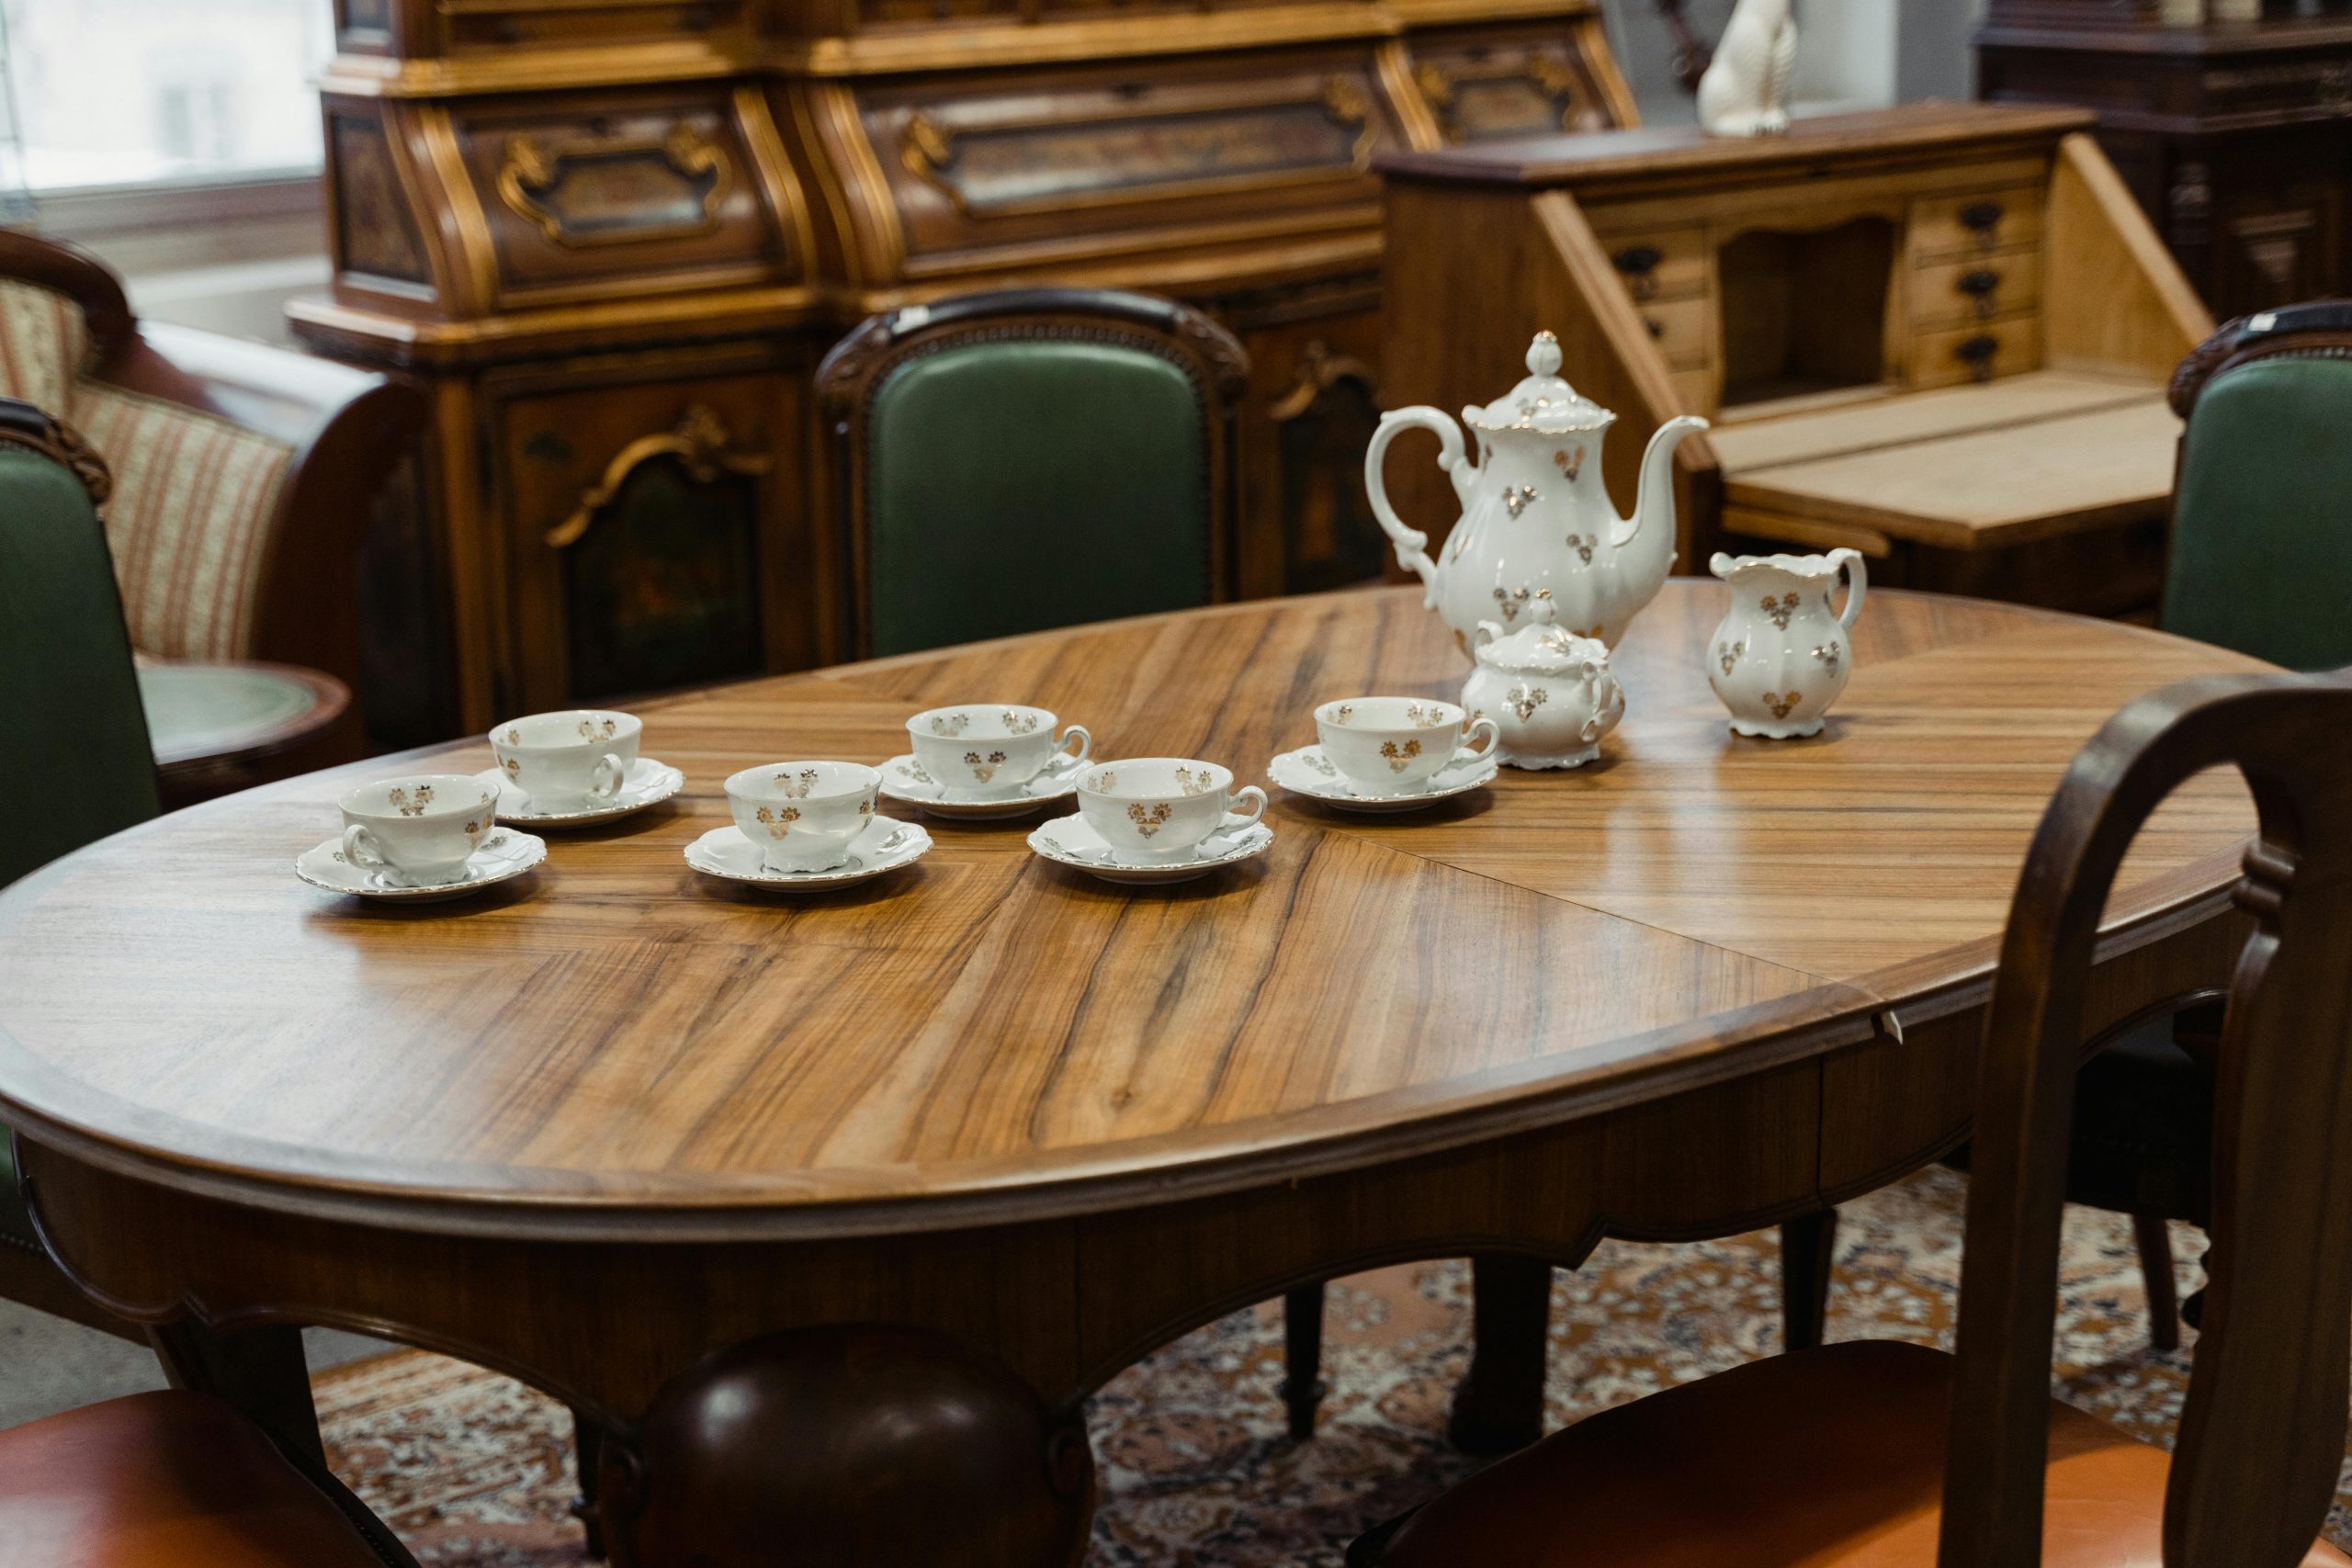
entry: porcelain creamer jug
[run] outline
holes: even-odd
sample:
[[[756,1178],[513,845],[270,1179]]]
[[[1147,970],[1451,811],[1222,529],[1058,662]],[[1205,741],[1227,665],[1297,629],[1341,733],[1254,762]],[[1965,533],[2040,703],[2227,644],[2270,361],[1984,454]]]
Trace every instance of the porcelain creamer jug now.
[[[1866,575],[1862,556],[1852,548],[1838,548],[1826,555],[1751,557],[1713,556],[1711,570],[1732,586],[1732,604],[1709,646],[1707,674],[1711,685],[1731,713],[1735,733],[1781,739],[1811,736],[1824,728],[1824,716],[1847,685],[1853,667],[1849,633],[1865,599]],[[1832,612],[1831,594],[1842,570],[1849,587],[1843,612]]]
[[[1480,436],[1477,461],[1468,460],[1461,429],[1438,408],[1415,406],[1384,415],[1366,454],[1365,480],[1376,518],[1394,543],[1398,559],[1427,584],[1425,602],[1453,628],[1466,650],[1481,619],[1517,630],[1537,600],[1548,594],[1558,626],[1614,648],[1634,615],[1657,594],[1673,561],[1676,528],[1671,468],[1674,450],[1687,434],[1708,428],[1705,420],[1679,416],[1661,425],[1645,449],[1634,517],[1618,518],[1602,479],[1602,440],[1617,416],[1579,396],[1558,374],[1563,356],[1553,333],[1538,333],[1525,360],[1531,374],[1510,393],[1483,408],[1464,408],[1462,421]],[[1416,427],[1433,431],[1441,442],[1440,464],[1460,498],[1462,514],[1437,561],[1426,554],[1427,536],[1400,520],[1384,490],[1383,461],[1396,436]]]
[[[1510,634],[1495,620],[1481,621],[1471,642],[1477,666],[1463,689],[1462,705],[1475,721],[1484,716],[1498,725],[1497,755],[1502,764],[1531,770],[1576,767],[1598,758],[1600,740],[1617,725],[1624,710],[1623,688],[1610,668],[1609,650],[1600,640],[1577,636],[1552,623],[1550,600],[1532,601],[1530,624]]]

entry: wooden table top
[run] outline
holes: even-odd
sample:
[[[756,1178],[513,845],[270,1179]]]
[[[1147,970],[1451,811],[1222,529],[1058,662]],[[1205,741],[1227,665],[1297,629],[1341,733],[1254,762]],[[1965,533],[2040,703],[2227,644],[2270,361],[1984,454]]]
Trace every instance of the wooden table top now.
[[[929,826],[938,847],[911,870],[834,895],[794,898],[744,892],[690,872],[682,848],[727,817],[720,781],[739,767],[791,757],[882,760],[903,750],[906,716],[948,701],[1033,701],[1092,728],[1098,755],[1199,754],[1260,780],[1272,754],[1312,740],[1315,702],[1366,693],[1453,695],[1467,671],[1448,633],[1408,589],[1227,606],[753,682],[644,705],[647,752],[684,769],[685,794],[635,819],[551,840],[545,867],[472,900],[426,908],[368,906],[306,888],[289,863],[336,829],[335,795],[352,780],[410,766],[384,759],[214,802],[106,840],[0,894],[0,1116],[87,1159],[277,1208],[503,1235],[778,1236],[916,1229],[1093,1210],[1348,1168],[1558,1121],[1869,1038],[1880,1010],[1928,1017],[1979,997],[2028,836],[2067,760],[2113,709],[2155,685],[2255,662],[2150,631],[1983,603],[1874,592],[1855,634],[1856,673],[1824,738],[1781,744],[1732,738],[1698,664],[1726,593],[1713,581],[1675,580],[1635,624],[1618,657],[1632,706],[1600,763],[1572,773],[1521,773],[1416,818],[1347,818],[1275,790],[1272,852],[1176,889],[1117,889],[1033,857],[1026,823]],[[2220,907],[2253,816],[2233,774],[2198,781],[2147,831],[2109,914],[2119,942],[2152,940]],[[471,773],[492,761],[481,743],[415,754],[413,766]]]

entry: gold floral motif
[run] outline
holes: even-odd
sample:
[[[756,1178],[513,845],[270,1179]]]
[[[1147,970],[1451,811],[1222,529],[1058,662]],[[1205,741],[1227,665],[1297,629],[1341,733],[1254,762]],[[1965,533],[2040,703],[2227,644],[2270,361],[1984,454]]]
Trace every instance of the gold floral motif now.
[[[1351,705],[1342,704],[1336,708],[1334,716],[1336,721],[1342,724],[1350,722],[1352,716],[1352,709]]]
[[[1786,630],[1792,617],[1800,602],[1800,594],[1792,591],[1777,599],[1769,593],[1760,600],[1761,608],[1771,619],[1778,629]]]
[[[1803,700],[1801,692],[1792,690],[1784,694],[1769,692],[1764,694],[1762,700],[1771,712],[1776,720],[1783,719]]]
[[[1735,643],[1719,643],[1716,651],[1719,664],[1724,674],[1728,676],[1747,651],[1747,643],[1744,638]]]
[[[1434,704],[1426,705],[1409,702],[1405,711],[1408,722],[1418,728],[1438,728],[1446,722],[1443,706]]]
[[[1504,489],[1503,500],[1510,515],[1516,520],[1529,504],[1540,499],[1538,491],[1532,485]]]
[[[463,831],[469,840],[476,838],[486,825],[483,821],[469,819],[463,826]]]
[[[1516,615],[1532,596],[1530,588],[1522,585],[1512,593],[1498,586],[1491,592],[1506,624],[1515,622]]]
[[[950,716],[933,716],[929,726],[935,736],[951,737],[961,735],[968,724],[968,716],[959,714]]]
[[[1180,766],[1174,773],[1182,794],[1189,797],[1205,794],[1212,786],[1213,780],[1210,773],[1204,769],[1196,774],[1190,770]]]
[[[1033,733],[1039,727],[1039,718],[1035,714],[1019,715],[1009,709],[1001,713],[1001,720],[1008,734],[1018,736]]]
[[[409,790],[404,786],[395,786],[388,792],[388,802],[398,809],[401,816],[413,818],[424,815],[434,798],[434,787],[428,784],[416,786],[413,801]]]
[[[1542,686],[1518,685],[1507,692],[1505,701],[1522,722],[1531,718],[1535,709],[1548,702],[1548,690]]]
[[[1128,806],[1127,814],[1141,837],[1148,838],[1155,835],[1172,815],[1172,807],[1164,801],[1148,807],[1139,801]]]
[[[800,770],[796,782],[793,775],[783,773],[775,774],[773,781],[789,799],[806,799],[818,781],[819,773],[815,768]]]
[[[1337,777],[1337,771],[1333,764],[1317,751],[1309,751],[1303,754],[1302,761],[1312,770],[1328,778]]]
[[[1098,791],[1107,793],[1115,789],[1115,772],[1105,771],[1095,777],[1091,787]]]
[[[506,743],[513,745],[521,743],[521,736],[518,727],[510,727],[505,738]]]
[[[1822,662],[1826,669],[1833,677],[1838,674],[1844,651],[1841,644],[1834,641],[1814,648],[1811,651],[1814,658]]]
[[[931,784],[936,782],[919,762],[910,761],[899,765],[899,770],[902,775],[920,783]]]
[[[584,718],[579,723],[578,732],[585,739],[612,739],[616,732],[616,721],[609,716],[599,721],[593,718]]]
[[[993,774],[1007,759],[1007,753],[1001,750],[989,751],[985,758],[977,750],[965,753],[964,761],[970,767],[977,780],[984,784],[992,780]]]
[[[861,797],[856,813],[861,817],[871,817],[876,810],[876,799],[871,795]]]
[[[501,759],[501,766],[505,774],[511,779],[518,779],[522,764],[520,759],[513,758]]]
[[[1568,534],[1565,540],[1566,547],[1575,551],[1583,564],[1589,565],[1593,558],[1597,542],[1597,536],[1587,536],[1580,534]]]
[[[1387,760],[1393,772],[1402,773],[1412,759],[1418,757],[1422,750],[1420,741],[1417,739],[1408,739],[1400,744],[1395,741],[1383,741],[1379,753]]]
[[[1586,459],[1587,448],[1578,445],[1572,453],[1565,449],[1555,450],[1553,458],[1555,464],[1571,483],[1576,480]]]
[[[783,840],[788,835],[790,824],[798,820],[801,815],[799,809],[794,807],[770,807],[763,805],[756,809],[756,819],[767,829],[770,837],[775,840]]]

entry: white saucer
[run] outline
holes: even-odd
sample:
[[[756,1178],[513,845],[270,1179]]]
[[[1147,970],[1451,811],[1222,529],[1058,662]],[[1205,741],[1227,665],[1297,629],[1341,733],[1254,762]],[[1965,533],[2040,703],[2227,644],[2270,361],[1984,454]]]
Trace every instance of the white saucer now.
[[[880,793],[888,800],[914,807],[933,816],[954,820],[992,820],[1030,814],[1048,803],[1072,795],[1086,763],[1068,759],[1053,763],[1010,795],[982,795],[969,790],[938,784],[911,753],[896,757],[880,766],[883,778]]]
[[[1273,758],[1268,766],[1268,775],[1280,786],[1340,808],[1367,813],[1396,813],[1415,810],[1486,785],[1495,778],[1499,765],[1490,756],[1450,762],[1409,794],[1374,795],[1363,792],[1324,755],[1319,746],[1311,745]]]
[[[1034,852],[1055,863],[1080,870],[1111,882],[1128,885],[1162,885],[1188,881],[1263,852],[1272,842],[1273,829],[1261,820],[1238,829],[1219,829],[1197,845],[1193,858],[1165,863],[1141,863],[1117,859],[1105,840],[1079,813],[1045,823],[1028,834],[1027,842]]]
[[[685,862],[697,872],[739,883],[770,888],[831,888],[856,885],[912,863],[930,851],[933,841],[921,825],[898,821],[877,814],[849,847],[849,859],[842,864],[816,872],[787,872],[766,869],[759,847],[732,824],[708,831],[684,850]]]
[[[481,782],[497,784],[500,793],[496,817],[502,822],[536,827],[582,827],[610,821],[673,797],[683,789],[685,780],[683,772],[658,760],[641,757],[631,764],[619,790],[610,801],[553,812],[534,810],[527,794],[494,768],[484,770],[473,776]]]
[[[324,890],[376,900],[401,902],[432,902],[466,897],[528,872],[548,858],[546,841],[531,834],[501,829],[492,830],[467,860],[464,876],[457,882],[413,887],[383,882],[381,874],[349,863],[344,854],[340,837],[326,840],[298,858],[294,867],[300,879]]]

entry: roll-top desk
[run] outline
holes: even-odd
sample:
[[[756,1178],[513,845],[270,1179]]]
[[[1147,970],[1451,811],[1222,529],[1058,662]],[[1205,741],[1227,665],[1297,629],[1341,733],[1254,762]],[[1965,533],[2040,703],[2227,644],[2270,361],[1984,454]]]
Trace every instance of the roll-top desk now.
[[[2160,575],[2177,423],[2164,402],[2171,370],[2211,330],[2211,321],[2074,110],[1926,104],[1799,121],[1786,138],[1722,141],[1676,128],[1388,154],[1385,382],[1390,400],[1460,408],[1510,382],[1532,331],[1558,332],[1573,383],[1622,415],[1604,455],[1623,507],[1648,434],[1676,413],[1707,415],[1716,428],[1681,447],[1681,570],[1702,570],[1713,548],[1858,547],[1877,580],[2115,614],[2152,604]],[[1417,459],[1407,519],[1429,529],[1453,515],[1445,486]]]
[[[1609,55],[1595,0],[336,0],[339,52],[324,79],[333,298],[295,307],[296,328],[322,351],[415,377],[436,411],[424,507],[456,680],[447,720],[477,728],[501,713],[825,661],[851,647],[844,552],[809,376],[826,348],[865,314],[955,291],[1046,281],[1137,288],[1193,300],[1241,333],[1254,367],[1239,454],[1245,533],[1227,592],[1249,595],[1327,586],[1378,573],[1383,551],[1357,474],[1381,386],[1379,152],[1632,122],[1632,103]]]

